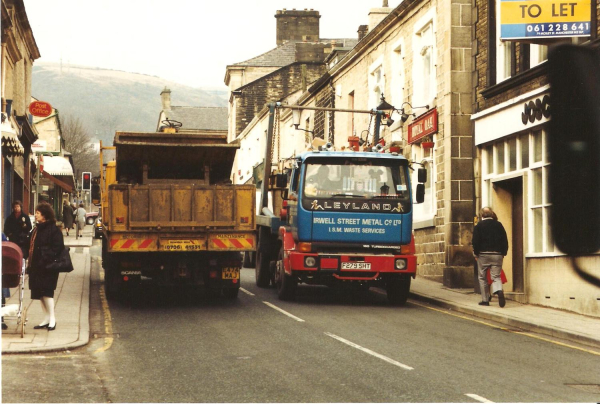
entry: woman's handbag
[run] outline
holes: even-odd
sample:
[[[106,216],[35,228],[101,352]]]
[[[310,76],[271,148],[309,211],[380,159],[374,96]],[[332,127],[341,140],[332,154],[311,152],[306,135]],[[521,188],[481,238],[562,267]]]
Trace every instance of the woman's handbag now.
[[[59,255],[47,265],[47,269],[58,272],[66,272],[64,273],[72,272],[74,268],[71,260],[69,250],[70,252],[70,247],[65,247]]]

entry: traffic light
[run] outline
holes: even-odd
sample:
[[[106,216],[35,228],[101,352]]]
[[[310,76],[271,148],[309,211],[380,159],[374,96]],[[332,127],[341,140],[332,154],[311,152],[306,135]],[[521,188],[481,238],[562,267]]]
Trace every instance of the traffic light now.
[[[82,190],[91,190],[91,172],[83,172],[82,175]]]

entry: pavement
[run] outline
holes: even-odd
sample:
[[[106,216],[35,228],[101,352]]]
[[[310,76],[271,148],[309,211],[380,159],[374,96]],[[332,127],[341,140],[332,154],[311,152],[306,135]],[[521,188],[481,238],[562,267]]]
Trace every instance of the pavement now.
[[[25,284],[23,304],[26,321],[24,337],[21,337],[21,328],[17,321],[17,317],[5,316],[4,321],[10,328],[2,331],[2,354],[15,353],[36,353],[68,350],[87,345],[90,339],[89,316],[89,306],[91,262],[89,248],[92,244],[92,226],[86,225],[82,237],[76,239],[74,230],[70,231],[69,236],[63,231],[65,246],[69,246],[74,269],[71,273],[60,273],[54,298],[55,302],[56,330],[50,331],[43,329],[33,330],[34,326],[42,322],[44,316],[39,301],[31,301],[30,296],[30,291],[28,287],[28,275],[25,276]],[[19,304],[19,288],[11,288],[11,298],[6,300],[6,305]]]
[[[26,278],[24,305],[27,309],[26,315],[28,319],[23,339],[15,317],[6,317],[5,321],[10,329],[2,331],[2,354],[47,352],[68,350],[87,345],[90,338],[89,315],[90,273],[91,262],[89,248],[92,244],[91,226],[86,226],[83,238],[75,239],[73,231],[69,237],[65,237],[65,245],[70,246],[74,268],[73,272],[60,275],[57,289],[55,293],[56,306],[55,311],[57,322],[56,330],[50,332],[45,329],[34,330],[33,326],[39,324],[43,318],[40,304],[31,300]],[[490,306],[479,306],[480,296],[471,289],[450,289],[437,282],[418,277],[412,281],[411,298],[460,313],[499,323],[511,327],[600,348],[600,317],[592,317],[550,308],[527,304],[522,304],[508,299],[504,308],[499,308],[497,297],[493,300]],[[6,304],[19,304],[18,288],[11,289],[11,297]]]

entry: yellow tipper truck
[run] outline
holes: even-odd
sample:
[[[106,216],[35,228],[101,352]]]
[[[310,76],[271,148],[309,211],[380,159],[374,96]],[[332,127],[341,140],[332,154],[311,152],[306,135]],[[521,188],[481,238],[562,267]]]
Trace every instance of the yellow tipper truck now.
[[[144,285],[147,281],[141,278],[150,278],[162,284],[175,285],[196,285],[220,291],[228,298],[237,298],[240,285],[241,252],[255,251],[255,185],[231,185],[230,174],[238,144],[226,142],[226,135],[190,132],[178,133],[171,127],[156,133],[117,132],[114,139],[115,161],[101,167],[102,221],[104,225],[102,258],[105,271],[106,292],[111,297],[124,294],[130,285]]]

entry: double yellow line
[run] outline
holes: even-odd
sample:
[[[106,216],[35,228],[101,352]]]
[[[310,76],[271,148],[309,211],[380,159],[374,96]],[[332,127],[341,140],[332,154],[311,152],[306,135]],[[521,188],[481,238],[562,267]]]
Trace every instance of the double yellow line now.
[[[456,317],[485,325],[490,327],[495,328],[511,333],[525,336],[548,342],[557,345],[581,351],[594,355],[600,356],[600,352],[595,351],[556,341],[546,338],[542,337],[526,332],[517,331],[513,330],[490,323],[483,321],[474,319],[469,317],[447,312],[447,311],[440,309],[435,308],[425,305],[417,303],[411,300],[411,304],[412,304],[431,310]]]
[[[103,315],[104,316],[105,334],[108,336],[104,338],[104,346],[98,349],[93,353],[99,353],[107,351],[112,345],[114,338],[109,336],[113,334],[112,327],[112,320],[109,308],[104,285],[104,272],[102,269],[100,272],[100,280],[102,283],[99,290]]]

